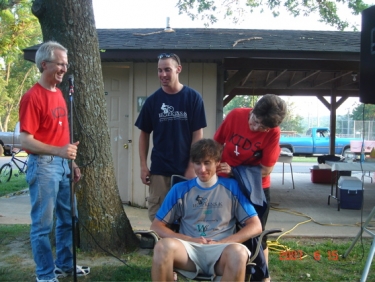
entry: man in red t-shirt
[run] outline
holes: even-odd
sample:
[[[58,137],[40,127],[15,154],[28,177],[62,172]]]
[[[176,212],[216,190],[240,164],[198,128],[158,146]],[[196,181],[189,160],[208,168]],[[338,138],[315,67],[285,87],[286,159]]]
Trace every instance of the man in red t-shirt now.
[[[57,278],[73,275],[72,231],[71,200],[69,160],[73,161],[74,181],[79,181],[81,174],[79,168],[74,162],[77,154],[78,141],[70,145],[70,137],[67,107],[61,91],[55,86],[61,82],[69,66],[66,48],[56,42],[50,41],[41,45],[36,53],[35,62],[41,73],[39,81],[23,95],[20,104],[19,114],[20,118],[20,136],[22,148],[29,153],[28,166],[26,178],[29,186],[31,205],[31,231],[30,236],[33,255],[36,266],[37,281],[43,281],[58,282]],[[49,235],[53,226],[53,215],[56,209],[56,260],[54,261],[49,239]],[[77,266],[77,276],[88,275],[90,268]]]

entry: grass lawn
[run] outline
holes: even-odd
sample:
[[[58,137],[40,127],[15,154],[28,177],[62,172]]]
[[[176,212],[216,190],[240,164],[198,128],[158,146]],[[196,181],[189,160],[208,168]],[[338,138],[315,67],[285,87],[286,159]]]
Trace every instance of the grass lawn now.
[[[371,240],[364,239],[363,244],[359,241],[346,259],[341,258],[353,240],[346,239],[280,238],[279,242],[273,241],[271,245],[270,262],[270,270],[272,281],[279,282],[310,281],[315,282],[359,281],[365,264],[370,246]],[[127,263],[125,264],[113,257],[98,253],[85,252],[77,250],[77,263],[90,266],[92,271],[86,278],[78,278],[78,281],[151,281],[152,250],[141,250],[136,252],[124,254],[115,254]],[[35,281],[35,266],[31,254],[28,225],[0,225],[0,281]],[[367,281],[375,281],[375,266],[372,265]],[[180,277],[178,281],[185,281]]]
[[[294,156],[293,158],[293,162],[308,162],[317,163],[317,157],[304,157]]]
[[[371,242],[370,239],[359,240],[346,258],[341,258],[352,243],[352,239],[325,239],[303,238],[290,238],[281,240],[281,245],[285,245],[287,250],[284,248],[277,247],[278,251],[274,251],[270,256],[270,267],[271,277],[273,281],[317,281],[326,282],[330,281],[334,282],[339,281],[359,281],[366,261]],[[367,281],[375,281],[374,264],[371,268]]]
[[[18,176],[15,175],[15,169],[13,169],[13,174],[9,182],[1,183],[0,184],[0,197],[2,197],[8,195],[12,195],[28,188],[28,185],[25,178],[25,174],[18,174]]]

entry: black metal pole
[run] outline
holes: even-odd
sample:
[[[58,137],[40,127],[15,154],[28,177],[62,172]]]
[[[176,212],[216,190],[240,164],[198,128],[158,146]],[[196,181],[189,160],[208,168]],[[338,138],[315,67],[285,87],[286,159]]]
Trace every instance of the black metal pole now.
[[[77,275],[76,270],[77,266],[76,259],[76,236],[75,232],[76,226],[76,222],[75,199],[74,178],[73,159],[70,163],[70,192],[71,190],[70,199],[71,206],[72,228],[72,241],[73,263],[73,273],[74,281],[76,282],[77,280]],[[72,145],[74,143],[73,136],[73,105],[74,83],[74,79],[72,75],[70,75],[68,79],[69,81],[69,90],[70,112],[70,141]]]

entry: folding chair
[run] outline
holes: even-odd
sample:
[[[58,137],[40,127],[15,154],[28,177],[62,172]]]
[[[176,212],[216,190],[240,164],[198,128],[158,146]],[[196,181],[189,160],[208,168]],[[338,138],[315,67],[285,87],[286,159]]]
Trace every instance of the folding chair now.
[[[282,232],[282,229],[272,229],[268,230],[264,230],[258,238],[258,242],[254,249],[254,251],[250,250],[251,256],[246,266],[246,272],[245,281],[259,281],[259,279],[255,277],[255,280],[252,280],[254,271],[254,268],[258,265],[256,265],[255,261],[261,249],[261,243],[264,236],[276,233]],[[137,230],[133,233],[140,235],[142,239],[141,240],[141,248],[152,249],[155,244],[161,239],[155,231],[151,230]],[[198,276],[194,278],[194,281],[211,281],[211,277],[203,274],[199,274]],[[180,273],[178,269],[173,270],[179,275],[186,278],[182,273]],[[214,280],[220,280],[220,275]]]

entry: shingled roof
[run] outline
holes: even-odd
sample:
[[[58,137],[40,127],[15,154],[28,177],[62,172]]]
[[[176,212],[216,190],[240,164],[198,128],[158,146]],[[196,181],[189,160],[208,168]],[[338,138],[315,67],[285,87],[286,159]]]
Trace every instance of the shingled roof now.
[[[240,29],[196,29],[188,28],[186,29],[167,29],[163,30],[157,29],[97,29],[100,44],[100,48],[108,50],[133,49],[142,49],[155,50],[166,49],[183,50],[187,49],[192,50],[255,50],[306,51],[329,52],[349,52],[358,53],[360,46],[360,32],[322,31],[286,30],[262,30]]]
[[[100,48],[107,51],[102,53],[103,61],[117,60],[112,55],[119,55],[119,51],[126,51],[127,54],[122,54],[120,60],[155,60],[158,53],[168,51],[172,51],[178,53],[183,61],[221,61],[226,57],[261,57],[265,56],[276,58],[321,58],[355,60],[359,60],[360,44],[360,32],[322,31],[286,30],[262,30],[240,29],[199,29],[188,28],[184,29],[97,29]]]
[[[101,53],[102,61],[143,61],[156,60],[156,55],[161,52],[172,51],[178,53],[183,61],[221,61],[226,57],[261,57],[265,56],[276,58],[321,58],[330,59],[359,60],[360,46],[360,32],[322,31],[290,30],[219,29],[197,28],[167,29],[151,29],[98,29],[99,48],[106,51]],[[32,60],[38,46],[34,46],[24,50],[26,59]]]

